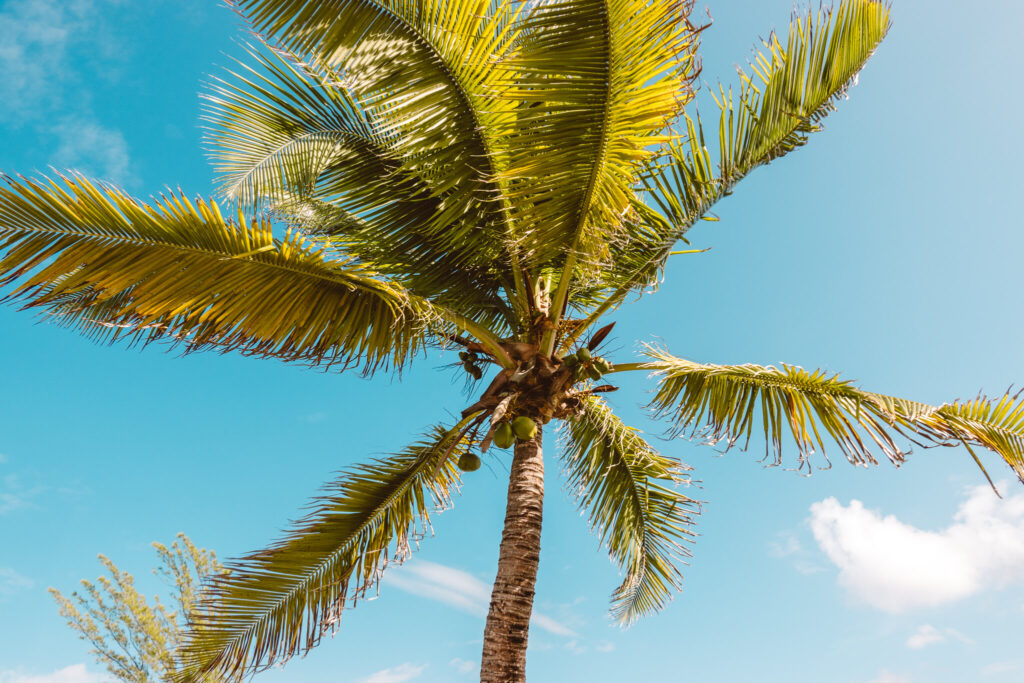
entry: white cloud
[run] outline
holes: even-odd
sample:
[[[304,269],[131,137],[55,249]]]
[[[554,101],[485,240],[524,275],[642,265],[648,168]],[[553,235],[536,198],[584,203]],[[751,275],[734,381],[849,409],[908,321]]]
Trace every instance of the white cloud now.
[[[951,638],[966,643],[972,643],[973,641],[958,631],[952,628],[938,629],[928,623],[920,627],[910,636],[906,642],[907,647],[913,649],[919,649],[945,641]]]
[[[997,662],[984,667],[981,671],[982,675],[990,676],[1015,671],[1021,668],[1020,662]]]
[[[73,42],[93,35],[89,20],[93,7],[92,0],[8,0],[0,13],[0,73],[5,74],[0,81],[0,96],[5,104],[0,113],[0,122],[20,123],[32,118],[42,110],[63,107],[63,85],[73,72],[68,66],[68,48]]]
[[[810,525],[818,545],[839,569],[839,582],[854,595],[873,607],[894,614],[917,608],[934,606],[966,598],[986,588],[1024,582],[1024,493],[1000,501],[985,485],[971,490],[954,517],[954,523],[940,531],[926,531],[905,523],[894,516],[868,510],[857,499],[844,507],[833,497],[811,505]]]
[[[0,87],[0,128],[17,129],[28,124],[33,130],[32,139],[42,141],[49,148],[38,153],[40,166],[48,154],[50,164],[61,169],[75,169],[123,184],[132,184],[128,146],[120,131],[102,125],[91,112],[89,90],[83,86],[83,76],[94,75],[104,79],[111,73],[119,51],[112,51],[109,31],[102,21],[102,5],[121,2],[117,0],[8,0],[0,10]]]
[[[86,175],[97,176],[122,185],[131,183],[130,160],[127,143],[120,131],[106,128],[91,120],[83,118],[66,118],[50,130],[58,146],[49,159],[51,164],[61,170],[67,169],[78,171]]]
[[[396,667],[383,670],[375,673],[368,677],[359,680],[358,683],[403,683],[419,677],[426,668],[426,665],[415,665],[410,663],[406,663]]]
[[[413,560],[401,566],[390,569],[384,576],[384,583],[416,595],[441,602],[462,611],[478,616],[486,616],[490,600],[491,587],[467,572],[443,565],[422,560]],[[578,634],[557,620],[534,611],[531,623],[535,626],[556,635],[572,637]]]
[[[906,642],[907,647],[913,649],[919,649],[944,641],[946,638],[939,630],[927,624],[920,627],[915,633],[910,636]]]
[[[100,674],[89,672],[84,664],[75,664],[47,674],[39,675],[30,675],[12,671],[0,671],[0,683],[108,683],[112,680]]]
[[[478,664],[475,662],[466,660],[459,658],[453,658],[449,663],[449,665],[461,674],[469,674],[478,669]]]
[[[20,574],[11,568],[4,567],[0,567],[0,598],[11,595],[20,591],[32,588],[34,584],[33,580]]]

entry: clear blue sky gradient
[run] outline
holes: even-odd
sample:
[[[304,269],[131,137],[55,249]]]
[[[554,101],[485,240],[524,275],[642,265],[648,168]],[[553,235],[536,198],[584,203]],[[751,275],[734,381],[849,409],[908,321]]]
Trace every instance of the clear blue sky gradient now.
[[[675,257],[661,290],[614,314],[613,361],[632,359],[639,340],[658,340],[678,355],[707,362],[790,363],[839,371],[867,389],[938,403],[1024,383],[1023,332],[1019,292],[1024,252],[1019,203],[1024,145],[1021,132],[1024,8],[1009,0],[992,0],[981,9],[943,0],[895,3],[893,29],[848,96],[806,148],[753,174],[716,210],[722,221],[700,225],[689,236],[707,254]],[[78,579],[98,576],[101,551],[134,575],[147,595],[164,589],[151,574],[153,541],[170,542],[179,530],[228,559],[269,543],[333,473],[366,457],[399,449],[438,420],[448,420],[469,402],[447,356],[432,353],[401,378],[329,374],[271,361],[100,346],[8,306],[0,309],[0,681],[21,683],[82,662],[98,676],[84,643],[65,627],[45,589],[74,590]],[[941,682],[1023,680],[1024,570],[1011,568],[963,598],[893,614],[872,606],[839,580],[839,570],[815,541],[808,523],[812,504],[834,496],[845,507],[853,500],[922,530],[945,530],[981,476],[962,449],[917,450],[904,467],[852,468],[843,461],[808,478],[758,461],[762,443],[723,456],[694,442],[661,440],[642,408],[652,384],[639,377],[624,379],[612,403],[666,451],[694,465],[706,506],[683,591],[665,611],[624,632],[610,623],[605,609],[618,575],[569,498],[558,470],[556,433],[547,433],[550,465],[537,609],[553,621],[530,635],[530,682],[641,681]],[[242,27],[233,12],[211,1],[2,0],[0,9],[0,170],[25,174],[68,166],[119,182],[142,198],[178,186],[191,196],[210,194],[214,176],[202,152],[198,95],[209,75],[241,53]],[[483,622],[481,615],[423,595],[423,577],[448,567],[489,584],[495,569],[509,456],[488,457],[415,557],[377,599],[345,614],[339,635],[260,681],[356,682],[392,668],[391,681],[472,681],[457,665],[479,660]],[[745,0],[710,4],[714,22],[703,38],[705,93],[720,79],[729,84],[761,35],[787,26],[790,2]],[[992,456],[986,460],[1008,498],[1024,491]],[[913,649],[907,640],[927,624],[943,641]],[[474,582],[456,588],[472,606]],[[701,109],[712,115],[713,102],[702,94]]]

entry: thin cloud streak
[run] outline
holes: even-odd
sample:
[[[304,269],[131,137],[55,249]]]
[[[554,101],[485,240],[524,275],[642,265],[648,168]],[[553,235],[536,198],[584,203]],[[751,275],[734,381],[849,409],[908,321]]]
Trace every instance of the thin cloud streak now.
[[[368,677],[359,680],[357,683],[403,683],[419,677],[426,668],[426,665],[415,665],[411,663],[405,663],[396,667],[386,669],[375,673]]]
[[[83,662],[63,668],[47,674],[37,675],[30,675],[15,671],[0,671],[0,683],[113,683],[112,679],[100,674],[89,672]]]
[[[422,560],[413,560],[384,574],[383,583],[412,594],[434,600],[475,616],[485,617],[489,606],[491,587],[467,572],[443,565]],[[533,625],[555,635],[577,638],[577,633],[557,620],[535,612],[531,620]]]

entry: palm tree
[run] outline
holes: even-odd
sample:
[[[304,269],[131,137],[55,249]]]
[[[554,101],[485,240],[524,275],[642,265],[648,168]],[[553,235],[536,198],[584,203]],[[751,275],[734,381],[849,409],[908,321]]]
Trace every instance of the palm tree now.
[[[228,216],[215,203],[168,196],[145,205],[116,188],[73,176],[60,180],[8,178],[0,193],[0,284],[14,287],[8,297],[102,341],[165,342],[188,351],[211,349],[344,369],[399,371],[432,346],[456,350],[471,381],[491,375],[455,425],[436,425],[422,440],[390,456],[351,469],[326,487],[311,513],[275,544],[241,559],[210,584],[180,657],[180,681],[255,671],[309,650],[337,625],[342,609],[375,587],[386,564],[406,558],[417,529],[491,449],[514,446],[498,569],[485,629],[482,681],[524,681],[526,646],[538,563],[544,480],[542,434],[554,419],[564,423],[567,443],[560,460],[583,511],[625,576],[612,596],[612,612],[623,624],[663,607],[677,589],[699,503],[681,492],[688,467],[653,448],[612,412],[600,394],[615,389],[601,377],[620,372],[650,373],[658,383],[652,406],[676,434],[693,433],[730,446],[764,432],[769,454],[779,460],[784,444],[796,449],[801,466],[828,442],[854,463],[876,462],[875,450],[899,464],[905,442],[964,446],[981,467],[977,446],[997,452],[1024,480],[1024,402],[1010,396],[932,406],[864,391],[837,377],[798,368],[700,364],[647,344],[638,361],[613,363],[599,355],[612,326],[604,319],[630,295],[650,291],[687,232],[747,174],[803,145],[849,86],[889,29],[889,7],[875,0],[843,0],[835,10],[795,15],[785,42],[771,34],[736,91],[719,90],[718,159],[709,153],[701,120],[685,113],[699,69],[696,54],[700,28],[690,24],[688,0],[234,0],[266,48],[252,48],[252,62],[219,79],[208,96],[208,121]]]

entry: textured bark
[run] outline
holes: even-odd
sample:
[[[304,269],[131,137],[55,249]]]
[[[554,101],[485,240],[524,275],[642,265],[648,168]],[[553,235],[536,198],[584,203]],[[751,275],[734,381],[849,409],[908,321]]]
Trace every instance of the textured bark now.
[[[501,543],[498,567],[485,628],[481,672],[481,683],[513,683],[525,681],[526,650],[539,560],[542,519],[544,475],[541,440],[543,435],[539,429],[533,441],[516,443],[509,483],[505,523]]]

